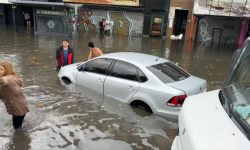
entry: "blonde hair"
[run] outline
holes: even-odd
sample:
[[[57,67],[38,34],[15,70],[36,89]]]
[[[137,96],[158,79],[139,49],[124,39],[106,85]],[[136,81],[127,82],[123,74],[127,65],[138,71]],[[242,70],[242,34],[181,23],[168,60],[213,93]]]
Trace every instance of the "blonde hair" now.
[[[7,75],[13,75],[17,74],[14,72],[13,65],[9,62],[0,62],[0,66],[3,66],[5,70],[4,75],[4,76]]]

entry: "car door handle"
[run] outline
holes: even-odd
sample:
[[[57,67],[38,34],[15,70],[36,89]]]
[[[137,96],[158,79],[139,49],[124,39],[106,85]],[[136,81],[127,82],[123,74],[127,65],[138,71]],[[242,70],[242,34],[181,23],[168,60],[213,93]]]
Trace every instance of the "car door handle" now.
[[[98,83],[99,82],[103,83],[105,81],[102,79],[98,79]]]
[[[128,86],[128,88],[130,91],[134,91],[135,89],[135,87],[133,86]]]

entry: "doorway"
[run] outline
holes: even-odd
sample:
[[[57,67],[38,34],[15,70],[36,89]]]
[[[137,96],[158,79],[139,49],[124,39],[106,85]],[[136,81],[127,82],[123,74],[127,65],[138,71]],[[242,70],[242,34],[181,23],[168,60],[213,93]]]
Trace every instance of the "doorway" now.
[[[187,24],[188,10],[176,9],[175,11],[174,24],[173,31],[173,35],[177,36],[178,35],[183,34],[183,36],[185,35],[186,27]]]
[[[18,18],[17,20],[17,24],[22,25],[27,27],[27,29],[32,28],[34,26],[33,13],[33,9],[32,7],[24,6],[23,6],[20,11],[22,11],[19,13],[21,13],[22,17],[20,16],[19,20]],[[19,14],[17,14],[17,15],[21,15]],[[28,22],[29,24],[29,25],[27,24]]]
[[[164,16],[162,15],[152,15],[151,22],[151,33],[150,31],[151,36],[162,36],[163,25],[164,21]]]

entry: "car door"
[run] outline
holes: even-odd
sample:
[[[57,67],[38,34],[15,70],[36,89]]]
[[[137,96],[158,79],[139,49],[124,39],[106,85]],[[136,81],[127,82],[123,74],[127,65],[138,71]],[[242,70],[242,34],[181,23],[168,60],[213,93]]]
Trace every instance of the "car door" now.
[[[113,60],[112,59],[104,58],[98,58],[93,60],[92,60],[83,65],[81,69],[80,67],[78,74],[77,72],[77,84],[92,90],[97,92],[101,94],[103,94],[103,86],[105,79],[107,75],[107,72]]]
[[[139,87],[138,74],[138,72],[137,67],[127,62],[117,60],[114,64],[109,74],[105,80],[104,88],[104,92],[105,96],[114,98],[127,103],[132,97],[135,94]]]

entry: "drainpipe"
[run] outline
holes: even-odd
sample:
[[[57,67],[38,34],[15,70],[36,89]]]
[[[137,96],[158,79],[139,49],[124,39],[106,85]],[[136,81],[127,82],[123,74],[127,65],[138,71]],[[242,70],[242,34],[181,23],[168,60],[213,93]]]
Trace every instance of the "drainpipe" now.
[[[14,31],[16,32],[17,31],[16,28],[16,18],[15,13],[16,5],[14,4],[12,4],[12,11],[13,19],[13,23]]]
[[[248,29],[249,23],[249,19],[247,18],[243,18],[242,20],[240,32],[237,44],[237,48],[240,48],[244,42],[246,38],[246,33]]]
[[[78,31],[77,30],[78,24],[78,9],[77,4],[74,4],[74,10],[75,8],[74,13],[75,13],[74,20],[75,18],[74,32]]]
[[[69,24],[68,20],[69,18],[68,13],[68,9],[64,9],[65,15],[65,31],[64,31],[66,36],[68,36],[69,32],[69,29],[68,22]]]
[[[37,25],[36,14],[36,10],[33,6],[33,23],[34,33],[38,32],[37,31]]]
[[[193,31],[195,23],[195,18],[196,20],[195,16],[192,15],[191,17],[190,30],[189,36],[189,40],[193,41]]]

